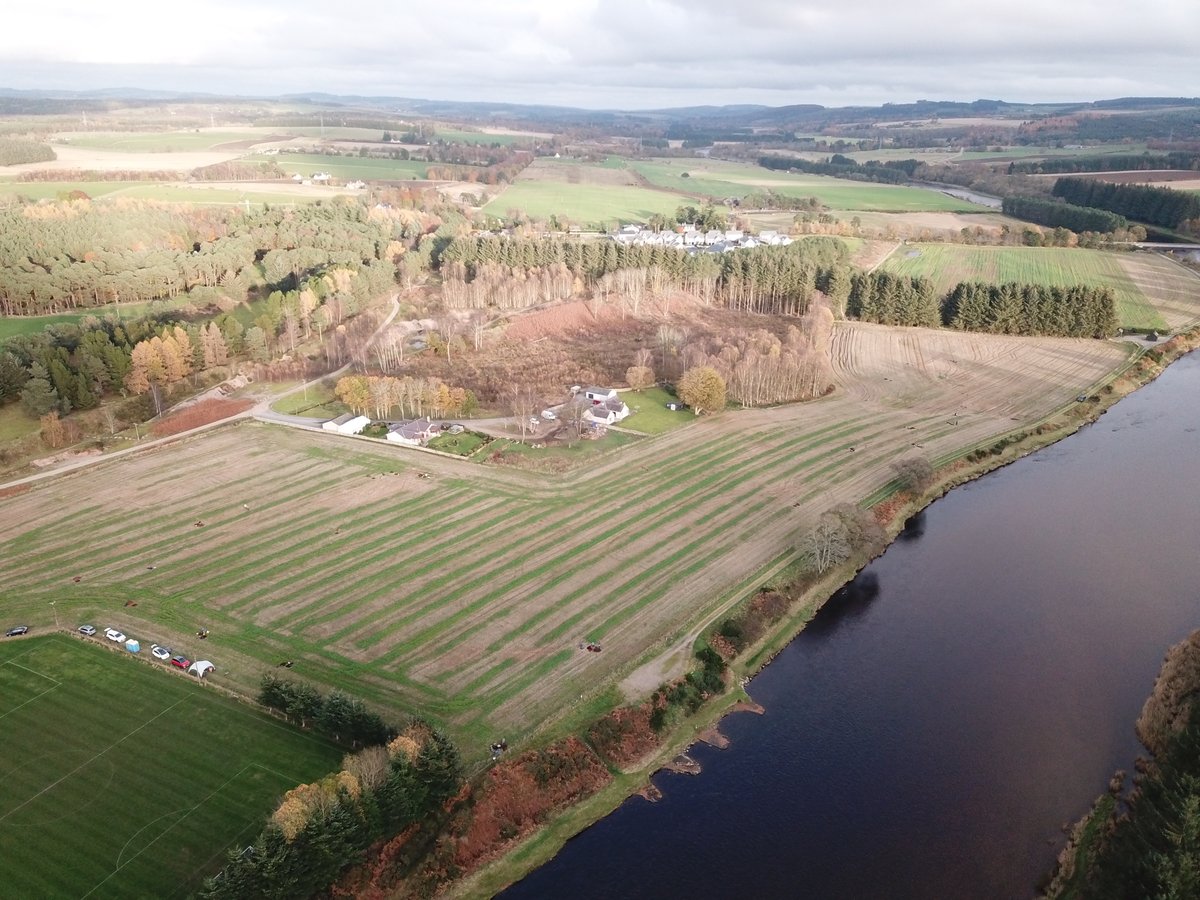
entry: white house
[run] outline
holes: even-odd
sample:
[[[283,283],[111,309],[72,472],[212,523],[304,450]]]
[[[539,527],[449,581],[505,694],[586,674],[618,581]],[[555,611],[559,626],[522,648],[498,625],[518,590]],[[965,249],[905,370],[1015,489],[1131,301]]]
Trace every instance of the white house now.
[[[349,435],[359,434],[371,421],[369,417],[347,413],[339,416],[322,424],[322,429],[331,432]]]
[[[329,181],[331,177],[328,173],[322,172],[317,172],[312,174],[311,179],[314,182],[324,183]]]
[[[356,180],[347,182],[345,186],[349,189],[362,189],[366,187],[366,183],[361,180]]]
[[[628,407],[619,397],[616,389],[596,387],[592,386],[583,390],[584,396],[592,404],[583,416],[590,422],[610,425],[623,420],[630,414]]]
[[[411,421],[390,424],[386,439],[390,441],[411,446],[422,446],[432,438],[438,436],[442,430],[440,425],[431,421],[429,417]]]

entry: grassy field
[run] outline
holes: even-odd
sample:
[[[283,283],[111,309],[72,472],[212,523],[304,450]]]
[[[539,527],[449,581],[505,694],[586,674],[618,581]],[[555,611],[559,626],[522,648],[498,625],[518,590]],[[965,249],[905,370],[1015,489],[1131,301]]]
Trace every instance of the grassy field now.
[[[724,414],[648,439],[610,432],[612,452],[596,453],[591,441],[573,451],[519,449],[539,471],[478,464],[317,433],[247,423],[96,469],[84,492],[76,479],[51,480],[0,502],[0,595],[11,619],[42,625],[54,599],[60,614],[114,624],[131,634],[150,634],[190,651],[188,636],[201,626],[212,629],[204,651],[221,668],[222,684],[253,692],[263,670],[281,659],[295,660],[295,674],[363,697],[396,717],[417,709],[448,726],[469,758],[478,758],[498,733],[514,741],[561,716],[605,712],[622,678],[683,641],[789,549],[820,512],[839,501],[856,501],[891,480],[890,464],[916,440],[930,456],[959,449],[1065,404],[1124,358],[1124,349],[1102,342],[1038,341],[846,326],[834,335],[840,392],[817,403]],[[920,339],[940,344],[925,357],[903,342]],[[601,655],[577,650],[584,638],[604,642]],[[947,421],[947,408],[959,409],[958,425]]]
[[[1181,267],[1175,267],[1158,257],[1070,248],[984,247],[943,244],[907,244],[898,248],[883,264],[883,268],[894,273],[927,277],[934,281],[939,291],[947,291],[959,282],[973,280],[995,283],[1013,281],[1065,287],[1082,284],[1111,287],[1117,299],[1119,323],[1126,328],[1166,328],[1169,324],[1159,309],[1167,295],[1195,296],[1198,281]],[[1200,300],[1192,299],[1192,317],[1200,315]],[[1145,269],[1130,270],[1130,262],[1136,262]]]
[[[523,143],[527,144],[539,140],[536,136],[525,134],[501,134],[438,128],[432,139],[467,144],[478,144],[487,146],[496,145],[506,146],[518,143]]]
[[[742,197],[755,190],[768,189],[790,196],[804,197],[815,196],[830,209],[838,212],[869,211],[918,212],[924,211],[983,212],[985,208],[933,191],[910,187],[857,182],[820,176],[773,171],[756,165],[717,160],[687,159],[658,160],[630,162],[631,167],[653,185],[680,191],[693,191],[719,198],[731,196]]]
[[[0,647],[0,774],[0,882],[7,897],[186,897],[221,866],[225,850],[250,843],[284,791],[335,770],[342,752],[324,740],[305,734],[199,684],[189,676],[170,673],[162,663],[144,664],[101,645],[89,646],[64,634],[5,641]]]
[[[176,153],[190,151],[209,150],[224,144],[249,140],[260,139],[262,135],[253,131],[225,131],[193,130],[173,132],[70,132],[57,135],[55,140],[77,147],[128,152]]]
[[[49,325],[75,323],[88,316],[103,317],[109,314],[114,314],[123,319],[132,319],[154,312],[183,307],[187,304],[186,298],[177,298],[173,300],[162,300],[145,303],[135,303],[113,304],[67,313],[43,316],[0,316],[0,342],[15,335],[38,333]]]
[[[38,431],[40,427],[37,419],[30,417],[18,403],[10,403],[0,406],[0,442],[11,441],[32,433]]]
[[[647,434],[661,434],[697,420],[691,411],[673,411],[666,408],[666,402],[678,399],[661,388],[654,387],[640,392],[624,392],[622,396],[632,414],[619,425],[623,428],[627,428]]]
[[[610,160],[605,164],[584,164],[571,160],[538,159],[523,171],[515,183],[508,187],[484,207],[484,211],[502,217],[511,209],[519,209],[532,218],[544,220],[555,214],[573,223],[596,229],[610,228],[618,222],[642,222],[655,213],[671,214],[681,205],[697,201],[682,194],[643,186],[621,160]]]
[[[317,172],[322,171],[342,180],[361,180],[366,181],[423,179],[430,164],[422,161],[382,159],[343,155],[282,153],[270,158],[288,173],[299,173],[307,177]]]
[[[22,196],[32,199],[53,199],[65,196],[73,191],[81,191],[93,199],[124,198],[200,204],[237,204],[241,203],[293,205],[328,198],[329,194],[307,197],[302,194],[267,189],[190,186],[153,182],[106,181],[96,182],[30,182],[0,181],[0,196]]]

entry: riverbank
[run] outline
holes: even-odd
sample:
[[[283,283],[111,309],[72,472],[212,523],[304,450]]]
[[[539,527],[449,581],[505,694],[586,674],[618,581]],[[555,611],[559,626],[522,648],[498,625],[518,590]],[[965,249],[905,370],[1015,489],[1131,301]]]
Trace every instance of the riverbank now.
[[[938,483],[919,496],[901,495],[896,489],[868,499],[874,508],[886,510],[888,543],[897,536],[908,518],[954,487],[1006,465],[1068,435],[1098,418],[1113,403],[1152,380],[1174,359],[1196,346],[1199,335],[1194,331],[1186,338],[1173,340],[1132,357],[1126,365],[1089,389],[1085,401],[1072,403],[1033,426],[994,438],[980,446],[965,447],[937,461]],[[487,896],[551,858],[572,835],[619,806],[627,795],[637,792],[662,765],[695,741],[697,734],[725,714],[741,691],[736,688],[709,702],[662,737],[662,744],[635,768],[617,773],[608,788],[539,828],[510,853],[452,888],[457,896]],[[812,585],[792,605],[787,615],[772,626],[769,632],[732,662],[733,682],[757,672],[797,635],[822,605],[869,560],[860,560],[830,573]],[[706,632],[719,625],[715,621]]]

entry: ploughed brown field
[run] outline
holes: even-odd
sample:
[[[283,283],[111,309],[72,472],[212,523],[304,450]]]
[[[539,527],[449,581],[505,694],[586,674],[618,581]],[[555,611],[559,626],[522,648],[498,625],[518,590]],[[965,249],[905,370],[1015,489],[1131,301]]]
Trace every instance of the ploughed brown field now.
[[[44,483],[0,501],[0,594],[13,621],[52,624],[51,600],[65,627],[88,621],[213,660],[225,685],[252,692],[265,669],[291,659],[291,675],[353,692],[394,714],[416,710],[446,723],[470,752],[499,734],[514,739],[573,712],[612,705],[633,672],[671,674],[683,642],[789,554],[798,536],[836,503],[860,501],[891,480],[890,463],[914,453],[936,460],[1048,416],[1102,379],[1128,357],[1127,345],[1098,341],[1020,338],[839,323],[832,344],[837,390],[818,402],[727,413],[621,449],[589,467],[554,476],[487,466],[368,442],[249,422]],[[583,639],[601,643],[600,654],[577,649]]]

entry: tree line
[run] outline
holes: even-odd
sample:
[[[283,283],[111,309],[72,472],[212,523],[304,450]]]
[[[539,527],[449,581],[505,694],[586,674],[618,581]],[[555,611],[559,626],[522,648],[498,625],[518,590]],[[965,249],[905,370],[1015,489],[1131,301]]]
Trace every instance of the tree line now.
[[[853,275],[847,303],[847,313],[860,320],[892,325],[933,327],[946,326],[960,330],[1005,334],[1104,338],[1115,332],[1118,323],[1115,296],[1110,288],[1090,286],[1062,288],[1036,284],[964,282],[958,284],[943,296],[939,296],[930,280],[878,271]]]
[[[1173,229],[1195,222],[1200,222],[1200,195],[1168,188],[1129,184],[1119,184],[1093,179],[1067,177],[1057,179],[1052,192],[1054,196],[1078,206],[1106,209],[1129,219]]]
[[[250,289],[265,281],[270,289],[291,290],[307,277],[329,268],[375,269],[386,278],[394,277],[394,258],[403,252],[405,236],[396,218],[374,213],[360,203],[337,201],[285,209],[244,210],[239,207],[208,208],[167,206],[146,203],[118,204],[65,203],[12,207],[0,211],[0,315],[39,315],[125,302],[141,303],[184,295],[201,306],[223,295],[240,301]]]
[[[1109,287],[1079,286],[1064,288],[1035,284],[963,282],[948,293],[942,308],[942,317],[945,324],[955,329],[1000,334],[1103,338],[1113,334],[1117,327],[1116,300]]]
[[[1170,169],[1185,170],[1200,170],[1200,153],[1185,151],[1173,151],[1161,154],[1118,154],[1072,157],[1052,157],[1040,160],[1014,161],[1008,167],[1009,174],[1068,174],[1094,172],[1138,171]]]
[[[1033,197],[1005,197],[1002,201],[1002,210],[1004,214],[1048,227],[1063,227],[1075,232],[1110,233],[1128,228],[1128,221],[1122,216],[1108,210],[1076,205],[1062,200]]]
[[[478,402],[473,392],[461,387],[453,387],[436,378],[351,375],[339,379],[334,394],[356,413],[363,414],[372,411],[376,420],[387,419],[394,409],[403,417],[455,417],[470,413],[477,408]]]
[[[822,163],[797,158],[768,156],[760,157],[758,161],[764,168],[787,171],[791,170],[852,180],[893,184],[902,184],[908,181],[921,163],[917,160],[893,160],[885,162],[870,160],[862,164],[841,154],[834,154]]]
[[[653,272],[660,287],[683,287],[742,311],[803,315],[814,287],[828,280],[835,269],[846,269],[849,254],[845,244],[835,238],[813,237],[787,245],[741,249],[721,254],[690,254],[683,250],[656,245],[546,240],[513,240],[495,237],[450,239],[434,257],[453,305],[528,305],[561,296],[564,290],[574,290],[574,277],[589,282],[602,293],[624,289],[617,272]],[[511,278],[527,284],[533,276],[543,281],[543,291],[500,290],[505,278]],[[485,291],[468,291],[464,287],[481,278],[490,288]],[[520,298],[516,303],[492,301],[507,295]],[[547,279],[540,276],[557,271],[558,276]]]
[[[4,166],[51,161],[57,158],[55,152],[48,144],[26,139],[11,137],[0,137],[0,166]]]
[[[248,897],[309,897],[329,888],[344,870],[359,860],[371,845],[421,827],[435,832],[443,818],[443,805],[457,792],[462,780],[462,764],[456,747],[443,733],[415,718],[401,731],[386,727],[379,733],[392,735],[346,757],[341,770],[315,783],[302,785],[288,792],[254,843],[230,850],[222,870],[207,881],[198,896],[210,900],[241,900]],[[314,696],[325,704],[312,717],[316,723],[335,694],[322,699],[316,689],[269,677],[263,681],[264,701],[303,706],[311,713]],[[344,697],[342,706],[354,708],[357,702]]]

